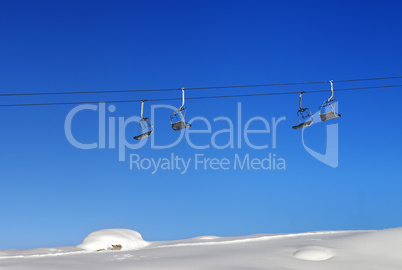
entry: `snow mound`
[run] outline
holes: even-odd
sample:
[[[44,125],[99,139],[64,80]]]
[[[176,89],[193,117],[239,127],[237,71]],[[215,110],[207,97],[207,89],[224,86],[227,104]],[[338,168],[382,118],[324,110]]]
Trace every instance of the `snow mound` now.
[[[106,229],[104,230],[96,231],[87,236],[80,245],[77,245],[77,247],[85,250],[91,251],[114,250],[135,250],[142,249],[150,244],[142,238],[141,234],[135,231],[127,229]]]
[[[205,235],[207,236],[202,236],[196,237],[193,239],[208,240],[212,240],[217,239],[220,237],[209,235]]]
[[[316,246],[309,246],[296,251],[293,254],[294,257],[301,260],[314,261],[323,261],[331,258],[335,255],[333,251],[334,250],[332,250],[328,248]]]

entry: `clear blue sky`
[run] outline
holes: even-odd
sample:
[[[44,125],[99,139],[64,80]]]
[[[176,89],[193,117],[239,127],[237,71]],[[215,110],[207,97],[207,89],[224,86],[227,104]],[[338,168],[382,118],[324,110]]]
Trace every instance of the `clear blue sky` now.
[[[131,170],[128,161],[119,162],[117,149],[79,150],[67,141],[64,129],[65,117],[75,105],[31,107],[0,107],[1,138],[0,143],[0,249],[77,245],[91,231],[108,228],[129,228],[140,232],[146,240],[162,240],[186,238],[202,235],[222,236],[321,230],[376,229],[402,226],[402,196],[400,103],[402,99],[401,88],[335,93],[342,117],[327,124],[339,124],[339,166],[334,169],[316,160],[305,151],[301,142],[301,133],[290,128],[297,122],[298,95],[186,101],[188,118],[205,116],[212,124],[212,132],[228,127],[223,123],[213,123],[214,117],[225,116],[236,121],[236,105],[241,101],[243,122],[256,115],[271,121],[272,117],[287,117],[278,125],[276,149],[271,148],[272,134],[254,134],[249,136],[255,144],[269,144],[269,149],[255,150],[244,144],[241,148],[196,150],[183,141],[176,147],[165,150],[150,149],[150,141],[140,149],[127,151],[126,155],[136,154],[144,158],[167,158],[172,153],[183,158],[193,158],[197,153],[211,157],[233,159],[234,155],[264,158],[270,153],[286,159],[286,170],[188,170],[184,175],[178,170],[156,172]],[[402,75],[401,1],[40,1],[2,1],[0,8],[0,93],[11,93],[171,88],[338,80]],[[138,93],[45,97],[1,97],[0,104],[156,98],[180,97],[180,91],[164,93]],[[329,84],[285,87],[189,91],[186,96],[218,95],[329,89]],[[97,140],[98,119],[96,112],[87,111],[74,118],[73,135],[82,142],[89,143]],[[169,110],[165,109],[156,114],[154,139],[159,143],[174,141],[178,135],[169,126]],[[318,123],[305,132],[306,143],[315,150],[324,152],[326,123]],[[117,110],[106,117],[126,117],[139,116],[139,103],[115,104]],[[323,100],[329,97],[329,92],[304,95],[305,105],[316,111]],[[401,83],[402,80],[334,84],[336,88],[359,87]],[[197,134],[190,138],[199,145],[211,142],[211,134]],[[138,126],[130,123],[127,127],[127,140],[138,134]],[[180,106],[178,102],[146,103],[146,113],[152,104]],[[204,129],[206,125],[199,121],[192,124],[194,129]],[[255,122],[253,128],[261,128],[261,123]],[[225,144],[225,134],[219,141]]]

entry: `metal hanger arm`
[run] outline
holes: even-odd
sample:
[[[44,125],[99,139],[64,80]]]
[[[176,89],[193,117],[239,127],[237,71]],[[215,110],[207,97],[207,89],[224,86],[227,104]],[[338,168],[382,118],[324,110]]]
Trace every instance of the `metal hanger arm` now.
[[[330,101],[331,101],[333,97],[334,93],[333,86],[333,80],[332,80],[330,81],[329,81],[331,85],[331,97],[327,100]]]
[[[182,105],[179,110],[180,110],[184,107],[185,101],[185,93],[184,92],[185,88],[181,88],[182,92]]]

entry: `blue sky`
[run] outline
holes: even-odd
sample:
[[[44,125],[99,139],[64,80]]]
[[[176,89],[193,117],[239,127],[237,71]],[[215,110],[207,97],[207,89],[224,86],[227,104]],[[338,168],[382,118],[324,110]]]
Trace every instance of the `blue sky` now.
[[[249,139],[256,144],[269,144],[269,149],[257,150],[248,147],[244,140],[241,148],[196,150],[185,141],[172,148],[164,150],[151,149],[150,140],[140,149],[127,151],[126,155],[136,154],[144,158],[167,158],[172,154],[187,159],[199,154],[218,159],[248,155],[261,159],[273,154],[286,160],[286,170],[197,170],[190,168],[184,175],[178,170],[156,172],[131,170],[128,161],[119,162],[117,149],[80,150],[66,140],[64,125],[66,116],[76,106],[0,107],[2,132],[0,143],[0,249],[28,248],[79,244],[89,232],[107,228],[129,228],[140,232],[146,240],[165,240],[207,235],[222,236],[321,230],[377,229],[402,226],[402,196],[400,142],[402,130],[399,124],[401,88],[336,92],[342,117],[327,124],[339,124],[339,166],[334,169],[313,158],[303,147],[300,132],[290,128],[297,123],[298,95],[186,101],[188,119],[203,116],[211,122],[213,133],[228,126],[212,120],[222,115],[237,122],[237,105],[241,102],[243,123],[255,115],[268,119],[286,117],[278,126],[276,149],[272,144],[272,134],[252,134]],[[402,75],[402,22],[399,12],[402,7],[399,1],[112,1],[2,1],[0,11],[1,30],[0,55],[0,93],[18,93],[172,88],[339,80]],[[165,98],[180,97],[178,92],[98,94],[76,96],[2,97],[0,104]],[[329,89],[329,84],[280,87],[187,91],[187,97],[198,96],[317,90]],[[98,133],[98,117],[95,111],[83,111],[73,121],[73,136],[85,143],[96,142]],[[162,109],[156,113],[154,138],[157,143],[174,141],[178,136],[169,126],[170,110]],[[304,132],[306,145],[324,153],[327,123],[317,123]],[[139,116],[140,103],[116,103],[116,112],[105,115],[115,119]],[[336,83],[334,89],[383,85],[402,84],[400,80]],[[329,97],[329,93],[304,94],[304,104],[316,112],[321,103]],[[211,134],[193,134],[191,139],[199,145],[211,143]],[[125,132],[128,141],[139,132],[136,124],[129,124]],[[149,114],[151,105],[180,105],[179,101],[146,103],[145,112]],[[192,129],[205,129],[205,123],[195,121]],[[262,128],[261,122],[255,122],[251,128]],[[219,141],[224,144],[227,139],[223,134]]]

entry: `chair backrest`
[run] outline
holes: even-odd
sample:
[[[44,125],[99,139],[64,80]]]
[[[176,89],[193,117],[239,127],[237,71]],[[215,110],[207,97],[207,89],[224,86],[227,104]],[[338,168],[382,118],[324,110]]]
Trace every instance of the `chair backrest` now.
[[[339,117],[339,115],[337,115],[334,111],[330,111],[322,114],[320,114],[320,117],[322,121],[326,121]]]
[[[172,128],[175,130],[180,130],[186,127],[186,125],[184,121],[182,120],[179,121],[174,123],[172,123]]]
[[[305,122],[311,121],[313,120],[313,116],[310,110],[311,109],[305,108],[301,108],[297,113],[299,124]]]
[[[153,126],[152,123],[151,123],[149,118],[142,118],[139,122],[140,127],[142,135],[143,134],[149,132],[151,132],[151,134],[153,130]]]

